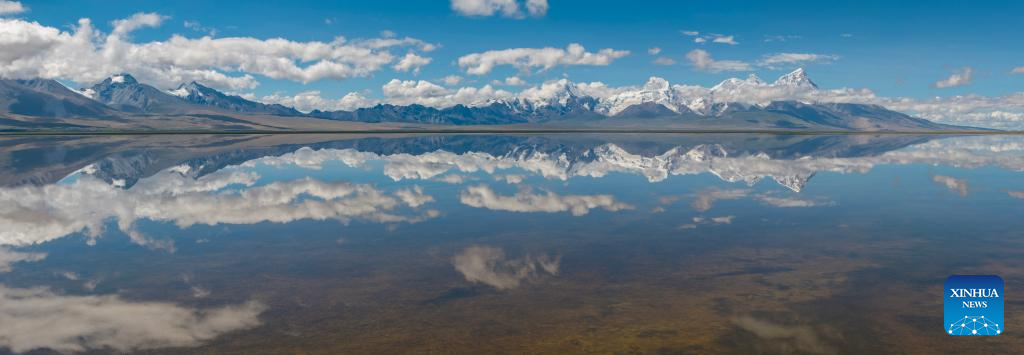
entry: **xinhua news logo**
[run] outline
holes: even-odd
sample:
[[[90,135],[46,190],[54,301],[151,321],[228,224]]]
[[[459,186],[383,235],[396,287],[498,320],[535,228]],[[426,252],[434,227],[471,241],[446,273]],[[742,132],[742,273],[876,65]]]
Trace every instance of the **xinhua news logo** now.
[[[1004,330],[1004,282],[1001,277],[994,275],[953,275],[946,279],[944,287],[944,316],[946,332],[952,335],[1000,335]]]

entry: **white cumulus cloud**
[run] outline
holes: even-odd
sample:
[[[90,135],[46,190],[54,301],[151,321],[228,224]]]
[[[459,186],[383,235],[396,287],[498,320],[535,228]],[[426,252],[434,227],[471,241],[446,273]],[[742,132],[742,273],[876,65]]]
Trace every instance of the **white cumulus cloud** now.
[[[517,76],[510,76],[512,77],[507,77],[503,82],[504,85],[513,86],[523,86],[527,84],[526,81],[521,78]]]
[[[267,95],[257,99],[258,101],[269,104],[280,104],[288,107],[292,107],[302,112],[309,112],[314,110],[331,111],[351,111],[360,108],[368,107],[376,105],[378,101],[373,99],[369,99],[360,93],[356,92],[349,93],[339,99],[331,99],[322,97],[319,90],[303,91],[293,96],[278,94]]]
[[[136,13],[129,17],[129,18],[112,21],[113,29],[112,35],[120,37],[124,36],[138,29],[149,27],[158,27],[169,17],[154,13]]]
[[[735,45],[739,44],[739,43],[735,41],[734,36],[733,36],[718,35],[713,38],[712,42],[715,43],[726,44],[731,45]]]
[[[707,51],[700,49],[695,49],[687,53],[686,57],[690,62],[693,67],[699,70],[711,72],[734,71],[748,71],[752,70],[752,66],[748,63],[742,61],[730,60],[715,60]]]
[[[465,87],[457,89],[449,89],[425,80],[415,81],[411,80],[405,81],[394,79],[383,85],[382,90],[386,102],[397,105],[403,105],[418,104],[433,107],[448,107],[460,104],[471,106],[477,106],[495,99],[510,99],[515,96],[512,92],[496,89],[489,85],[478,88],[472,87]]]
[[[583,65],[596,66],[607,66],[617,59],[629,55],[630,51],[607,48],[594,52],[587,52],[583,46],[577,43],[572,43],[564,49],[551,47],[537,48],[515,48],[474,53],[463,56],[458,59],[458,63],[468,74],[477,75],[489,74],[496,66],[509,65],[523,72],[527,72],[535,68],[546,70],[559,66]]]
[[[758,61],[758,65],[765,67],[773,68],[780,65],[799,64],[810,62],[831,62],[837,60],[839,56],[833,55],[806,53],[777,53],[764,56],[761,60]]]
[[[445,84],[451,86],[457,85],[464,79],[460,76],[456,75],[448,75],[450,76],[445,76],[442,80]]]
[[[967,85],[971,83],[973,74],[973,68],[969,67],[965,67],[957,71],[947,78],[934,83],[934,87],[939,88],[948,88]]]
[[[21,2],[17,1],[0,0],[0,16],[6,15],[10,15],[22,13],[27,11],[27,7],[23,6]]]
[[[777,53],[765,55],[759,60],[753,63],[735,60],[715,60],[708,51],[701,49],[694,49],[687,54],[686,57],[694,68],[704,71],[711,72],[734,71],[750,71],[759,68],[777,69],[782,66],[789,65],[797,65],[807,63],[827,63],[837,60],[839,57],[835,55],[825,54],[803,53]]]
[[[547,0],[527,0],[524,2],[517,0],[451,0],[451,8],[457,13],[464,16],[473,16],[484,17],[498,15],[510,18],[524,18],[526,13],[534,17],[541,17],[547,14],[549,5]],[[525,15],[523,10],[525,6]]]
[[[261,39],[246,37],[215,38],[207,36],[192,39],[176,34],[165,40],[137,43],[130,40],[130,33],[141,28],[159,26],[167,17],[154,13],[139,13],[128,18],[112,21],[113,30],[107,35],[95,29],[90,19],[82,19],[68,31],[18,19],[0,18],[0,77],[21,79],[38,77],[64,79],[87,84],[99,81],[113,74],[127,72],[146,82],[162,88],[169,88],[194,80],[221,89],[250,89],[259,84],[252,75],[306,83],[319,80],[368,76],[391,63],[401,70],[414,70],[424,64],[425,58],[415,53],[432,51],[437,46],[412,38],[380,38],[353,40],[338,37],[329,42],[314,41],[302,42],[281,38]],[[390,52],[398,47],[411,52],[401,59]]]
[[[735,40],[735,35],[728,35],[713,33],[707,33],[702,35],[700,31],[680,31],[684,36],[694,37],[694,43],[701,44],[708,43],[712,43],[732,45],[736,45],[740,44]]]
[[[393,67],[394,70],[402,72],[407,72],[411,70],[415,73],[419,72],[420,68],[430,63],[432,59],[427,57],[420,56],[414,53],[408,53],[396,64]]]
[[[668,57],[657,57],[653,62],[654,64],[670,66],[671,65],[675,65],[677,61],[673,59]]]

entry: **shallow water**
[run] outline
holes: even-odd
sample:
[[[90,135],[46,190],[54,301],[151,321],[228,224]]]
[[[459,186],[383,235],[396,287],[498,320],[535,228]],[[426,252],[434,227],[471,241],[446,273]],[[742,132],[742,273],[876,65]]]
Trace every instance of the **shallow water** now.
[[[637,352],[852,353],[1022,352],[1020,291],[1024,274],[1024,137],[1015,136],[803,135],[573,135],[351,136],[134,136],[0,137],[0,352],[145,350],[157,352],[494,353]],[[998,274],[1006,281],[1006,333],[996,337],[952,337],[943,332],[943,281],[952,274]]]

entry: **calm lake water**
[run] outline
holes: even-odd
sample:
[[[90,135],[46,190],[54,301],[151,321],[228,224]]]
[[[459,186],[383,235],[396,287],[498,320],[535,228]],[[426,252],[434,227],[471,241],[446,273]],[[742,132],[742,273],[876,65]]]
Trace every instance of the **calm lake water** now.
[[[150,352],[325,353],[938,353],[943,352],[1022,353],[1024,338],[1024,136],[801,135],[572,135],[224,136],[0,137],[0,352],[146,351]],[[987,337],[946,336],[943,318],[943,281],[953,274],[997,274],[1005,280],[1005,334]]]

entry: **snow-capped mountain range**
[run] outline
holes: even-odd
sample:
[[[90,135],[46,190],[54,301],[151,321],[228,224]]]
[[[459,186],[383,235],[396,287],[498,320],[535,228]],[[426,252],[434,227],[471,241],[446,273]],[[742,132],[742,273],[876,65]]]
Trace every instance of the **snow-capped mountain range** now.
[[[486,104],[503,103],[526,110],[550,106],[565,106],[575,98],[592,96],[598,104],[587,108],[605,116],[616,116],[624,112],[632,106],[648,104],[660,105],[677,114],[692,113],[704,116],[715,116],[727,111],[726,107],[739,104],[746,107],[753,105],[765,105],[771,102],[771,96],[781,99],[784,95],[766,95],[766,93],[790,93],[815,91],[819,87],[809,78],[804,70],[801,68],[780,77],[774,83],[766,83],[752,73],[747,79],[729,78],[710,88],[685,85],[671,85],[667,79],[652,76],[644,85],[634,88],[613,89],[611,94],[603,94],[585,84],[581,85],[564,80],[548,83],[552,88],[543,88],[537,92],[519,96],[510,100],[494,100]]]
[[[45,112],[51,116],[91,118],[80,113],[102,111],[107,116],[119,113],[124,116],[150,115],[200,115],[234,122],[245,121],[244,115],[301,117],[360,122],[389,122],[468,125],[517,124],[523,123],[616,126],[654,125],[661,128],[863,130],[916,130],[963,129],[912,117],[874,105],[850,103],[818,102],[814,95],[820,91],[803,69],[797,69],[768,84],[752,74],[745,79],[731,78],[711,87],[671,84],[666,79],[653,77],[639,87],[611,88],[599,83],[575,83],[564,79],[550,82],[513,94],[441,107],[445,101],[436,101],[434,107],[413,102],[407,105],[382,103],[349,111],[315,111],[303,113],[289,107],[252,101],[239,96],[229,95],[195,82],[183,84],[173,90],[161,90],[138,81],[129,74],[115,75],[88,88],[72,91],[53,80],[38,80],[33,81],[3,80],[8,92],[0,103],[7,102],[8,112]],[[70,92],[76,92],[103,106],[63,99]],[[26,102],[23,94],[30,91],[34,98]]]

